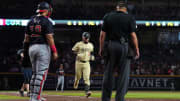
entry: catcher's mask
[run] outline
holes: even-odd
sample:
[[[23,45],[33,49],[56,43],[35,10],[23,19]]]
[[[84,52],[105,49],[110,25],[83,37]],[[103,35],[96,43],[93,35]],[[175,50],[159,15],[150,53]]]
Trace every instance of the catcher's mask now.
[[[38,9],[37,7],[36,13],[39,13],[44,12],[48,10],[48,15],[46,16],[50,17],[52,13],[53,10],[50,4],[46,2],[40,2],[42,3],[38,4]]]

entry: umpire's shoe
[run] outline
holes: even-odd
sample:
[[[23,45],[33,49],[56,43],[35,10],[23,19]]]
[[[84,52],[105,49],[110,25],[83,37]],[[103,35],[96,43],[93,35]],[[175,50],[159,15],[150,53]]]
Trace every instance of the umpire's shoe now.
[[[27,92],[27,97],[30,97],[30,92]]]

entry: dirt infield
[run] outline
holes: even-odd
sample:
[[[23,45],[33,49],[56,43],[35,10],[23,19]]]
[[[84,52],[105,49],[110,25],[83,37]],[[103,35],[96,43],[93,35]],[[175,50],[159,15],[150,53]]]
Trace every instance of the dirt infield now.
[[[48,100],[46,101],[101,101],[100,98],[91,98],[93,97],[88,98],[84,97],[72,96],[67,96],[53,95],[44,95],[42,96]],[[175,100],[169,99],[170,100],[166,99],[128,99],[125,101],[180,101],[180,100],[177,100],[173,99]],[[8,95],[19,96],[18,93],[0,93],[0,95]],[[27,99],[25,100],[0,100],[1,101],[29,101]],[[111,101],[115,101],[113,98]]]

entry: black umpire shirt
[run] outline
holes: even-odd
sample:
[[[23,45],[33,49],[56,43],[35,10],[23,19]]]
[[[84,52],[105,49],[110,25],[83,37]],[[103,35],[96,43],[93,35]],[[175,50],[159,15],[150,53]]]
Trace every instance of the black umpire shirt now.
[[[20,63],[23,67],[24,68],[32,68],[32,64],[31,64],[29,55],[25,55],[24,59],[25,58],[24,60],[23,57],[22,58],[21,53],[25,52],[24,51],[24,49],[21,49],[17,51],[17,59],[22,63]]]
[[[30,45],[35,44],[47,44],[47,39],[46,41],[45,35],[48,34],[53,33],[53,26],[51,20],[49,18],[42,16],[33,16],[29,22],[26,28],[26,34],[30,35]]]
[[[127,39],[129,36],[131,32],[135,32],[136,28],[136,24],[135,21],[132,16],[123,12],[119,11],[117,11],[109,13],[104,16],[103,21],[104,21],[102,27],[102,31],[106,32],[106,41],[112,40],[117,41],[123,37]]]

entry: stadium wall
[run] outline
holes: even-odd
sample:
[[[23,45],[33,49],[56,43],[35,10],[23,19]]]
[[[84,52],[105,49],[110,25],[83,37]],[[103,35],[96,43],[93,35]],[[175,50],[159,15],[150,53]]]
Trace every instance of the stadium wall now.
[[[129,85],[129,89],[132,90],[180,90],[180,75],[171,76],[167,75],[133,75],[129,78],[130,80]],[[20,87],[23,81],[23,77],[21,73],[0,73],[0,90],[18,90]],[[100,90],[101,88],[102,83],[103,75],[91,75],[91,89],[96,90]],[[55,90],[56,85],[57,81],[57,76],[54,74],[50,73],[46,81],[44,89],[53,90]],[[65,77],[65,89],[67,90],[71,90],[73,89],[74,75],[68,74]],[[79,85],[79,89],[84,89],[83,81],[81,78]],[[114,82],[118,81],[116,75],[113,81]],[[115,89],[118,85],[114,85],[113,89],[114,88]]]

